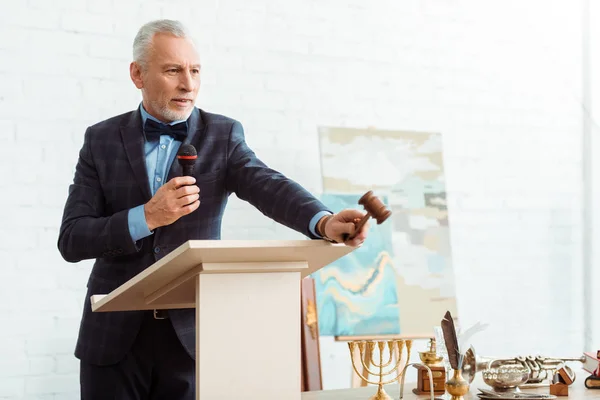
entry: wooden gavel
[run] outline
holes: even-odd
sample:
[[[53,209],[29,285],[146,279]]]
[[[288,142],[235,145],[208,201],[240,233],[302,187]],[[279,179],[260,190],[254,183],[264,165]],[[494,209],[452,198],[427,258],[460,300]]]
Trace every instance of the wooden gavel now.
[[[355,231],[353,235],[345,234],[344,241],[354,238],[370,217],[372,217],[377,220],[377,224],[383,223],[392,213],[383,203],[379,198],[374,195],[372,191],[368,191],[359,199],[358,203],[363,206],[367,213],[357,222],[355,222]]]

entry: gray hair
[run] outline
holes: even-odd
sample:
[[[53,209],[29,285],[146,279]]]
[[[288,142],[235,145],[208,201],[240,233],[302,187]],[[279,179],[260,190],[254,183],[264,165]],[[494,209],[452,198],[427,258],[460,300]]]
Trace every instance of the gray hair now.
[[[151,50],[152,40],[155,34],[160,33],[166,33],[171,34],[177,37],[186,38],[190,38],[189,33],[185,26],[181,22],[173,20],[163,19],[149,22],[143,25],[139,30],[133,42],[133,60],[139,64],[144,70],[146,67],[147,57],[150,50]]]

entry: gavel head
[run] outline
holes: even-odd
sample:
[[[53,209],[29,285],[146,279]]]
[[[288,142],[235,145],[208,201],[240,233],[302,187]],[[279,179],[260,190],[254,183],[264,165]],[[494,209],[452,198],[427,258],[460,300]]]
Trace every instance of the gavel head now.
[[[360,198],[358,203],[362,205],[369,214],[375,219],[376,219],[378,224],[382,223],[391,215],[391,211],[388,209],[386,207],[380,199],[374,195],[372,191],[369,191]]]

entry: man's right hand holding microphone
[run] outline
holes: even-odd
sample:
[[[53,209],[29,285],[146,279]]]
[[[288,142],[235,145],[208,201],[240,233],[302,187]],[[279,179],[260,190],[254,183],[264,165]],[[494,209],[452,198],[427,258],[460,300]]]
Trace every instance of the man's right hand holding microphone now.
[[[144,212],[147,224],[150,231],[162,226],[170,225],[183,216],[191,213],[199,207],[200,203],[199,195],[200,189],[195,183],[196,179],[192,176],[197,156],[197,152],[194,146],[187,144],[182,144],[177,154],[177,159],[182,168],[183,176],[173,178],[166,184],[160,187],[150,201],[144,205]]]
[[[148,229],[152,231],[159,227],[169,225],[173,223],[183,216],[191,213],[199,207],[200,203],[199,195],[200,189],[195,183],[196,179],[190,176],[183,176],[173,178],[164,185],[159,188],[156,193],[144,207],[144,212]]]

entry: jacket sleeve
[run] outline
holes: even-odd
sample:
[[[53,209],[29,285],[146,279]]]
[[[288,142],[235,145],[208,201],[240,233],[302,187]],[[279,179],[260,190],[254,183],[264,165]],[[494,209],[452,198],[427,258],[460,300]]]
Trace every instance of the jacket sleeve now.
[[[247,201],[268,217],[311,238],[318,238],[309,230],[309,223],[316,214],[323,211],[330,211],[327,207],[300,185],[264,164],[246,144],[243,127],[239,122],[235,121],[231,128],[228,147],[227,176],[227,189],[235,193],[241,199]]]
[[[139,251],[129,232],[128,219],[129,210],[123,210],[110,215],[105,215],[105,199],[94,161],[92,147],[92,130],[88,128],[85,134],[83,146],[80,151],[73,182],[69,187],[68,195],[64,209],[58,240],[58,248],[63,258],[69,262],[76,262],[87,259],[118,256]]]

